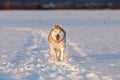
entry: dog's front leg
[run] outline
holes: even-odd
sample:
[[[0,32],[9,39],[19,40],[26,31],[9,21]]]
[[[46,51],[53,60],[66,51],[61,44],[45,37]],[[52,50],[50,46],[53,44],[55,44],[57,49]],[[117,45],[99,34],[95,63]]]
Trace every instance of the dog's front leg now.
[[[65,48],[61,48],[61,53],[60,60],[63,61],[64,61],[64,56]]]
[[[50,53],[52,60],[57,61],[57,59],[56,52],[54,48],[50,48]]]

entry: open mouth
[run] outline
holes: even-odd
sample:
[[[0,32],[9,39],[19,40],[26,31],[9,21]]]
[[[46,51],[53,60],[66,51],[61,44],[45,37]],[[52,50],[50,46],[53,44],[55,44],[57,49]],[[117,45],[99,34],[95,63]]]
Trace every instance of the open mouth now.
[[[59,41],[60,37],[60,35],[58,33],[56,36],[56,40]]]

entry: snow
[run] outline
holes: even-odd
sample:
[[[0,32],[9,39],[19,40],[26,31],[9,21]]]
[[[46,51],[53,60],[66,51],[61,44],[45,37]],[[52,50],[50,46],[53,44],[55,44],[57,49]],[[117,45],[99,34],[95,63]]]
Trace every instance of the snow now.
[[[120,78],[120,36],[119,38],[120,30],[120,10],[52,10],[30,11],[32,10],[26,11],[21,11],[23,10],[17,11],[11,11],[7,10],[9,11],[0,11],[0,80],[119,80]],[[50,61],[50,57],[48,49],[47,37],[53,25],[55,25],[56,24],[62,24],[64,29],[67,33],[67,45],[66,52],[65,54],[66,58],[64,62],[58,62]]]

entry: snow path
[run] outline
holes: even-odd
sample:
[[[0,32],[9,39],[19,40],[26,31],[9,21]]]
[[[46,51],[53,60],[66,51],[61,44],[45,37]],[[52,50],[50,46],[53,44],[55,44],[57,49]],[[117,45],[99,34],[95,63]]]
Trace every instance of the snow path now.
[[[111,76],[106,76],[103,74],[99,72],[93,72],[85,67],[81,66],[82,60],[80,63],[76,61],[79,61],[85,58],[87,55],[84,51],[75,45],[76,44],[70,41],[67,42],[68,45],[67,46],[68,50],[75,51],[77,52],[73,54],[70,51],[70,55],[68,56],[70,59],[70,61],[62,62],[57,62],[49,63],[48,61],[49,57],[47,43],[47,38],[48,32],[45,32],[42,30],[30,28],[10,28],[8,29],[11,33],[11,31],[16,32],[18,32],[26,34],[27,35],[23,36],[24,38],[26,37],[22,50],[15,51],[10,53],[11,54],[15,53],[14,54],[14,56],[9,54],[9,57],[13,56],[10,60],[3,60],[3,61],[0,65],[0,75],[4,75],[0,77],[1,80],[74,80],[72,79],[78,80],[82,79],[83,80],[113,80],[109,77]],[[90,60],[87,60],[83,62],[86,62]],[[6,30],[6,29],[4,30],[3,28],[3,31],[7,31]],[[69,51],[65,51],[68,52],[69,54]],[[4,57],[2,58],[6,59]],[[4,54],[2,55],[5,56]],[[77,57],[79,58],[76,58]]]

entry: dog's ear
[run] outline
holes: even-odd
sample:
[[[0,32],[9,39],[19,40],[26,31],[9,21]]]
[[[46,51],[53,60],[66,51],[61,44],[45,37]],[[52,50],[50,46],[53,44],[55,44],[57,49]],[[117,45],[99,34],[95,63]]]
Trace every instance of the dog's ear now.
[[[62,28],[62,25],[60,24],[61,25],[57,25]]]
[[[62,29],[62,25],[54,25],[54,27],[52,28],[57,29]]]

